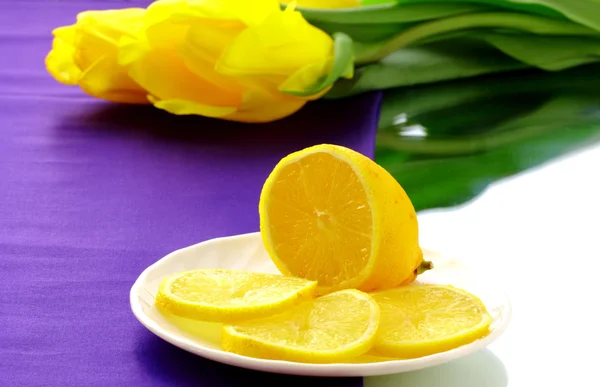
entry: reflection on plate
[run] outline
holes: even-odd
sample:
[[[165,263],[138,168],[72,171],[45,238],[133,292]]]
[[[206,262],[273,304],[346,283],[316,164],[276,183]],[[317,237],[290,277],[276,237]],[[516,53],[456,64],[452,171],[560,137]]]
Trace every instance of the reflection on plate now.
[[[391,374],[426,368],[459,358],[484,348],[502,334],[510,319],[511,308],[507,298],[501,291],[492,287],[489,281],[478,278],[458,261],[424,249],[425,259],[433,261],[435,269],[418,277],[420,283],[449,284],[462,288],[479,296],[488,309],[493,319],[490,333],[482,339],[452,350],[420,358],[405,360],[389,359],[366,355],[346,363],[324,364],[312,364],[256,359],[222,351],[220,347],[221,324],[207,323],[166,316],[154,309],[154,298],[160,282],[165,276],[181,271],[202,268],[230,268],[272,273],[278,273],[263,247],[259,232],[210,240],[175,251],[147,268],[139,277],[131,289],[130,300],[132,311],[139,321],[153,333],[170,343],[185,350],[211,360],[239,367],[269,372],[298,375],[327,376],[367,376]]]

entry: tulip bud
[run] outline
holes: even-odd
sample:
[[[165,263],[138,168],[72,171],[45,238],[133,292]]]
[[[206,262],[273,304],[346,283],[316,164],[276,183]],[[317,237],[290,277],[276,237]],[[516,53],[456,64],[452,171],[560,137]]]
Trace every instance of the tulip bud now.
[[[332,65],[334,57],[334,42],[329,35],[311,25],[293,7],[282,10],[276,0],[258,0],[250,2],[243,0],[200,1],[194,0],[162,0],[149,6],[144,18],[144,29],[136,36],[137,42],[127,41],[122,48],[121,64],[130,68],[129,75],[148,92],[155,106],[175,114],[195,114],[229,120],[248,122],[265,122],[274,120],[293,114],[310,100],[322,96],[322,89],[311,95],[298,95],[287,93],[284,87],[303,91],[326,76]]]
[[[128,76],[128,70],[118,64],[118,49],[121,38],[133,34],[142,27],[144,10],[137,8],[130,9],[99,11],[90,11],[79,13],[76,24],[58,28],[53,31],[54,37],[52,49],[46,57],[46,67],[56,80],[67,85],[78,85],[84,92],[95,97],[116,102],[129,103],[148,103],[145,91]]]

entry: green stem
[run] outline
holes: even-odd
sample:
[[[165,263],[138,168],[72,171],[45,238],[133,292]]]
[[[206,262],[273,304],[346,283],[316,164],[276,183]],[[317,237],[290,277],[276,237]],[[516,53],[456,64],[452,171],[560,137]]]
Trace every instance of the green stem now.
[[[537,34],[552,35],[599,36],[598,31],[567,21],[556,20],[538,16],[506,12],[495,12],[493,13],[476,13],[452,17],[421,24],[406,30],[385,42],[380,46],[374,47],[367,45],[356,44],[356,64],[364,64],[377,62],[399,49],[431,36],[462,30],[477,28],[500,28],[524,31]]]

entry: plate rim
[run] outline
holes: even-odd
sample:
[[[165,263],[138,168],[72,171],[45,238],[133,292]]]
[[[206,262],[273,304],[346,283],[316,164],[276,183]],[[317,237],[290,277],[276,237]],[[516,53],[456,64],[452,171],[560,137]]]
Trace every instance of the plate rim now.
[[[499,323],[490,334],[471,343],[446,351],[414,359],[398,360],[391,360],[382,362],[362,363],[330,363],[324,364],[295,362],[279,360],[271,360],[254,358],[204,346],[192,340],[170,333],[162,328],[143,311],[138,294],[150,272],[184,251],[193,249],[200,245],[219,243],[226,239],[239,239],[260,237],[260,232],[247,233],[213,238],[172,251],[144,269],[130,288],[129,297],[131,310],[138,321],[148,330],[166,342],[186,351],[209,360],[229,365],[258,371],[281,374],[303,376],[336,377],[362,377],[395,374],[413,371],[440,365],[484,349],[502,335],[507,328],[512,317],[512,306],[506,292],[494,288],[495,292],[502,296],[504,308]]]

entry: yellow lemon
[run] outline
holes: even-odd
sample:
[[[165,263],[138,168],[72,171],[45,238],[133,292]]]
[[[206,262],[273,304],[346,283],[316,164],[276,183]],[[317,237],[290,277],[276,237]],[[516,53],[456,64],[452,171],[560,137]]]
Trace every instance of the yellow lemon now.
[[[307,302],[280,314],[267,318],[243,322],[236,325],[224,325],[222,337],[222,348],[227,351],[256,358],[314,363],[328,363],[348,360],[364,354],[372,348],[379,322],[380,312],[378,305],[368,294],[355,290],[342,290]]]
[[[229,322],[262,317],[275,314],[308,300],[314,297],[317,283],[313,281],[298,278],[228,269],[202,269],[182,272],[169,276],[163,280],[159,287],[155,302],[158,309],[174,315],[191,319],[215,322]]]
[[[492,319],[482,302],[475,296],[463,290],[449,286],[435,285],[402,286],[400,288],[370,294],[378,303],[381,309],[381,317],[380,326],[373,352],[379,355],[400,358],[415,358],[449,350],[471,342],[484,336],[488,333]]]
[[[288,155],[277,164],[263,186],[259,204],[260,228],[264,244],[273,261],[282,273],[318,281],[318,294],[324,294],[341,289],[354,288],[364,291],[370,291],[395,287],[410,279],[422,261],[422,253],[418,243],[418,225],[415,210],[409,198],[401,186],[386,170],[364,155],[342,146],[321,144]]]

